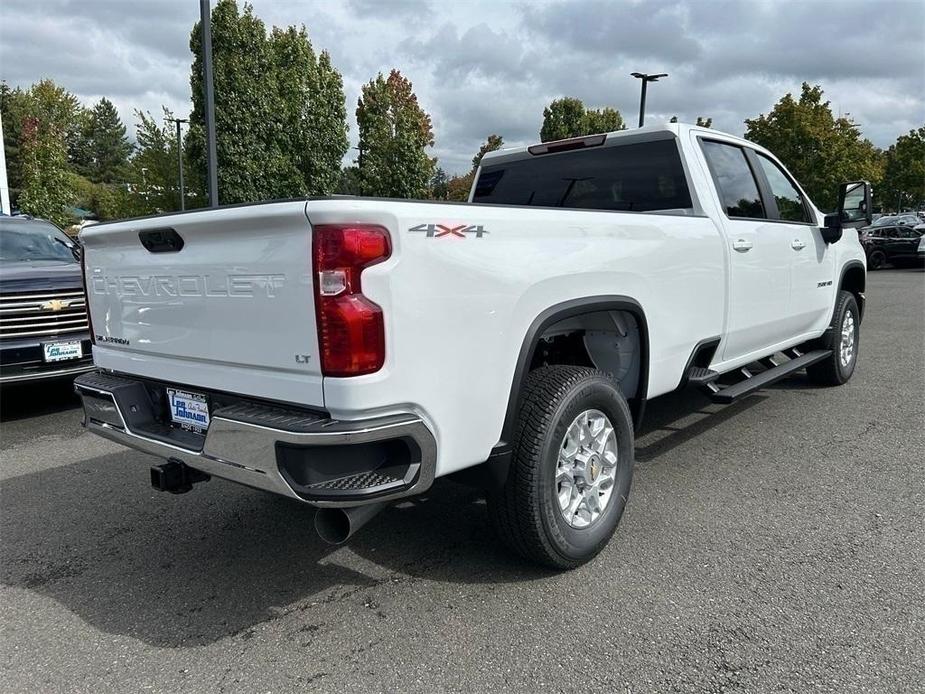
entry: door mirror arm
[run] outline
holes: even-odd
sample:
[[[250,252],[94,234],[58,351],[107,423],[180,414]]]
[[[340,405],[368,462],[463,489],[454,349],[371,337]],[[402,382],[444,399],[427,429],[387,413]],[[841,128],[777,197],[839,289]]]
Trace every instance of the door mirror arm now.
[[[825,215],[824,220],[824,225],[820,229],[821,234],[823,241],[827,244],[835,243],[840,240],[843,234],[843,228],[841,214],[837,212]]]

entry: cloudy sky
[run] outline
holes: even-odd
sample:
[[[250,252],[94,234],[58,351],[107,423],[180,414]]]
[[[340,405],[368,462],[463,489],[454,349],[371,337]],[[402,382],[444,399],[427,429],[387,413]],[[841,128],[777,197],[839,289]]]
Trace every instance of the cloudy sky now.
[[[849,113],[875,145],[888,147],[898,135],[925,123],[925,4],[922,0],[752,1],[498,0],[253,0],[256,13],[269,25],[305,24],[316,48],[328,50],[344,78],[352,140],[357,139],[353,114],[361,85],[379,72],[396,67],[412,80],[420,102],[433,117],[439,163],[450,172],[463,172],[481,141],[490,133],[500,133],[510,145],[537,141],[544,105],[559,95],[577,96],[590,106],[614,105],[634,124],[638,107],[638,82],[629,76],[630,71],[667,72],[671,76],[649,89],[648,119],[713,117],[715,127],[737,134],[744,132],[743,119],[767,112],[786,91],[799,92],[801,82],[821,83],[836,112]],[[89,104],[102,96],[112,99],[129,125],[136,107],[158,114],[162,103],[181,115],[189,112],[189,31],[198,17],[199,0],[2,0],[0,7],[0,77],[12,85],[26,86],[45,77],[56,80]]]

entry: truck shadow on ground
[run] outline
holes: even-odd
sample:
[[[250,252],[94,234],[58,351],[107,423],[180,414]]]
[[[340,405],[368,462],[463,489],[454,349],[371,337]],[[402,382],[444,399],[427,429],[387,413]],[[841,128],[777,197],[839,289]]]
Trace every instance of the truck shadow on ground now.
[[[13,421],[78,408],[80,404],[79,397],[74,393],[73,378],[34,383],[14,383],[0,387],[0,422]]]
[[[426,498],[388,509],[353,538],[347,551],[325,545],[314,532],[312,508],[215,479],[182,496],[163,495],[146,487],[147,467],[153,459],[128,451],[3,481],[0,516],[0,580],[5,586],[33,591],[53,599],[96,628],[109,633],[127,635],[156,646],[183,647],[207,644],[245,631],[259,623],[317,603],[364,601],[361,592],[387,582],[428,581],[473,583],[535,580],[550,574],[517,561],[496,544],[478,492],[449,482],[437,483]]]
[[[48,596],[101,631],[132,637],[159,647],[185,647],[208,644],[226,637],[243,634],[259,623],[320,603],[344,602],[348,610],[363,606],[363,592],[389,582],[431,581],[470,584],[532,581],[549,577],[550,573],[523,563],[501,547],[490,529],[480,491],[440,480],[426,496],[388,509],[351,539],[346,556],[321,542],[314,533],[312,509],[297,503],[215,479],[199,486],[190,495],[174,496],[155,492],[146,485],[147,468],[154,459],[129,450],[6,480],[2,486],[3,503],[0,513],[0,580],[4,585]],[[644,435],[668,431],[657,442],[640,447],[639,460],[649,462],[761,401],[757,396],[683,427],[674,423],[703,412],[707,398],[689,390],[652,403]]]

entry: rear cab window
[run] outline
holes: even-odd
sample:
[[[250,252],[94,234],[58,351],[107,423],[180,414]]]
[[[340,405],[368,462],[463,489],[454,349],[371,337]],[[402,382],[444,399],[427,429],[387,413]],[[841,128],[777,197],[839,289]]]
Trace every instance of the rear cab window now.
[[[482,168],[474,191],[473,202],[478,203],[599,210],[643,212],[671,211],[693,213],[693,202],[675,138],[623,144],[613,144],[561,153],[536,155],[492,164],[489,160]]]

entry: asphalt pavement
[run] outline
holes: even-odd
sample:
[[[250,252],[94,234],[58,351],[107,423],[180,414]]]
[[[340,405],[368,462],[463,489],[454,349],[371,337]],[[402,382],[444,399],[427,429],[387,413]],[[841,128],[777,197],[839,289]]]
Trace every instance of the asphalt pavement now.
[[[4,389],[0,433],[0,686],[2,692],[394,692],[491,691],[674,692],[925,692],[925,272],[917,269],[871,272],[856,375],[845,387],[817,389],[799,374],[729,407],[715,406],[694,390],[650,402],[647,423],[637,442],[637,466],[630,502],[615,538],[596,560],[573,572],[553,573],[523,564],[495,542],[478,493],[441,481],[424,498],[389,509],[344,547],[328,548],[315,536],[310,508],[215,479],[182,496],[157,493],[148,486],[150,458],[83,432],[76,401],[66,385]]]

